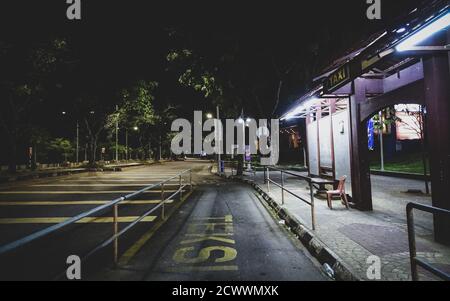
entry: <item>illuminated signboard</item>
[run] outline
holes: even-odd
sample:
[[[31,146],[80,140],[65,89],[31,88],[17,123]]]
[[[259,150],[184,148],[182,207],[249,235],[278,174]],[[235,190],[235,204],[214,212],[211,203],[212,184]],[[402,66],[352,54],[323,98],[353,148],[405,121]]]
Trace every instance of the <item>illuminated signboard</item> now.
[[[349,64],[346,64],[338,69],[330,75],[329,76],[325,82],[324,89],[325,87],[325,91],[330,92],[334,91],[336,89],[341,87],[347,83],[351,80],[350,73],[350,68]]]

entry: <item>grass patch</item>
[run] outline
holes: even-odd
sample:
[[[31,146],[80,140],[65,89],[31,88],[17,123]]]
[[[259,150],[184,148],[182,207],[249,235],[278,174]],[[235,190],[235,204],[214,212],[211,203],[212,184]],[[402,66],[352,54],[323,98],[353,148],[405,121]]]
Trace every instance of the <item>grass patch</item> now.
[[[385,170],[388,171],[410,173],[419,174],[423,175],[424,171],[422,157],[420,153],[416,153],[414,154],[404,155],[400,157],[395,158],[385,161]],[[371,170],[381,170],[381,164],[379,160],[376,160],[371,162],[370,166]],[[429,163],[427,159],[427,163],[428,175],[429,173]]]

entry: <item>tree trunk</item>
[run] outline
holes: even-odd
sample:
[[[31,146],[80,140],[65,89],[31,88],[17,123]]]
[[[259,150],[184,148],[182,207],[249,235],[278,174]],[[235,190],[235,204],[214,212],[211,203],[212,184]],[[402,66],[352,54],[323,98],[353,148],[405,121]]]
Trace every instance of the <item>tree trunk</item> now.
[[[284,81],[280,80],[278,86],[276,98],[276,100],[272,113],[270,117],[273,117],[277,110],[279,105],[281,95],[281,91],[283,86],[283,82]]]
[[[16,155],[17,151],[17,146],[15,137],[11,137],[11,142],[9,148],[8,168],[8,171],[11,173],[16,173],[17,171],[17,159]]]
[[[95,167],[96,157],[97,146],[97,142],[95,138],[96,137],[91,137],[89,145],[90,156],[89,157],[89,166],[91,167]]]

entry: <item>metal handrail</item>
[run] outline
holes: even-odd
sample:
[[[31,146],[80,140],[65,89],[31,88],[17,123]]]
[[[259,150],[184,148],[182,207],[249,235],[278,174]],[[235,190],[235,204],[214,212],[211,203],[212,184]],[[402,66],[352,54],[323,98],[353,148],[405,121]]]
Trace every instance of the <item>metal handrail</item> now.
[[[228,166],[231,168],[231,173],[233,177],[234,173],[235,170],[237,175],[237,171],[238,167],[237,168],[238,163],[237,161],[223,160],[221,160],[224,165],[224,171],[225,173],[225,168],[226,168],[225,164],[229,164],[232,166]]]
[[[407,218],[407,222],[408,238],[410,255],[411,271],[412,281],[418,281],[419,279],[417,268],[419,266],[439,277],[445,280],[450,281],[450,274],[444,272],[434,267],[428,263],[418,258],[416,252],[416,244],[415,237],[414,220],[413,209],[419,210],[434,214],[441,214],[450,215],[450,210],[435,207],[411,202],[407,204],[406,208]]]
[[[311,179],[307,177],[300,175],[281,169],[273,167],[266,167],[265,172],[265,181],[267,184],[267,190],[270,194],[270,182],[281,189],[282,206],[284,203],[284,193],[285,191],[303,202],[307,204],[311,207],[311,218],[312,230],[315,230],[315,212],[314,199],[313,184]],[[311,201],[306,200],[302,197],[296,194],[288,189],[284,187],[284,173],[306,181],[309,184]],[[277,171],[281,173],[281,184],[278,183],[271,179],[270,178],[270,170]]]
[[[114,207],[114,215],[113,219],[114,229],[114,235],[105,241],[88,254],[85,258],[91,255],[100,249],[114,241],[116,242],[114,253],[114,259],[117,263],[117,238],[135,225],[141,220],[153,212],[161,207],[163,207],[167,200],[179,193],[181,193],[184,187],[189,186],[192,190],[192,169],[188,169],[173,176],[163,181],[153,184],[135,192],[119,198],[117,198],[105,204],[82,213],[65,221],[46,228],[15,241],[0,247],[0,256],[25,245],[38,239],[49,235],[61,229],[95,213],[97,213],[109,208]],[[119,203],[139,195],[158,186],[161,186],[162,195],[161,202],[156,206],[139,217],[118,233],[117,221],[118,213],[117,207]],[[163,195],[164,184],[176,178],[180,178],[180,188],[170,197],[165,199]],[[187,173],[189,173],[189,184],[182,185],[182,176]],[[162,213],[162,218],[164,218],[164,209]]]

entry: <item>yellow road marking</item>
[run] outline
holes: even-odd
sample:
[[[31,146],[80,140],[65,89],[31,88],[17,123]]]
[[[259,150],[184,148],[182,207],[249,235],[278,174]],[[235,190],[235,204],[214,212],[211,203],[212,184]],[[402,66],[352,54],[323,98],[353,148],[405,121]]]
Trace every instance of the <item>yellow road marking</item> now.
[[[213,220],[224,220],[224,222],[229,223],[233,222],[233,218],[232,215],[227,215],[223,217],[207,217],[201,218],[194,217],[193,221]]]
[[[97,205],[106,204],[112,201],[98,201],[0,201],[0,206],[26,206],[24,205],[31,206],[38,206],[67,205]],[[127,201],[120,202],[120,205],[127,204],[133,204],[137,205],[148,204],[159,204],[161,200],[129,200]],[[165,204],[169,204],[173,202],[173,200],[167,200]]]
[[[101,186],[107,187],[111,186],[114,187],[118,187],[116,186],[123,187],[129,186],[136,187],[142,187],[149,186],[154,184],[156,183],[152,183],[132,184],[102,184],[97,183],[93,184],[38,184],[28,186],[30,187],[81,187],[85,186],[90,187],[88,186],[97,187],[103,187]],[[173,183],[166,183],[165,186],[179,186],[179,184]]]
[[[173,260],[178,263],[194,264],[201,263],[207,261],[210,257],[212,252],[218,250],[224,253],[223,257],[217,258],[213,262],[220,263],[231,261],[235,259],[237,255],[237,251],[233,248],[224,246],[211,246],[207,247],[201,249],[198,253],[197,257],[188,257],[187,254],[192,252],[196,249],[193,247],[188,247],[177,249],[173,256]]]
[[[137,191],[135,190],[123,190],[119,191],[0,191],[0,194],[105,194],[124,193],[132,193]],[[151,190],[147,191],[142,193],[150,193],[161,192],[161,190]],[[177,190],[166,190],[166,189],[163,191],[168,192],[174,192]]]
[[[216,236],[232,236],[235,234],[233,233],[218,233],[204,232],[202,233],[186,233],[185,236],[200,237],[207,236],[205,235]]]
[[[0,218],[0,224],[55,224],[63,222],[71,217],[41,217],[39,218]],[[78,223],[113,223],[113,217],[87,217],[75,222]],[[136,220],[140,216],[122,216],[118,218],[118,222],[132,222]],[[148,216],[139,222],[153,222],[156,218],[156,216]]]
[[[172,272],[176,273],[177,272],[189,272],[196,271],[200,272],[219,271],[239,271],[238,266],[234,265],[230,265],[226,266],[192,266],[178,267],[174,267],[166,269],[168,272]]]
[[[183,203],[192,193],[190,190],[183,198],[182,200],[175,205],[173,209],[166,217],[166,219],[162,219],[157,223],[146,233],[128,249],[124,253],[119,260],[118,265],[121,266],[127,265],[128,263],[151,238],[156,232],[171,216]]]
[[[150,181],[153,182],[152,184],[160,182],[159,180],[155,179],[156,180],[150,179],[145,179],[133,180],[117,179],[104,178],[100,179],[95,179],[99,181],[112,182],[129,182],[133,181],[138,182]],[[68,179],[66,180],[58,180],[58,182],[91,182],[91,180],[77,179],[70,180]],[[179,179],[172,179],[174,180],[170,180],[169,182],[179,182]]]
[[[181,241],[180,244],[187,244],[201,242],[209,240],[218,241],[232,244],[236,244],[234,240],[212,235],[207,235],[207,236],[186,240]]]

